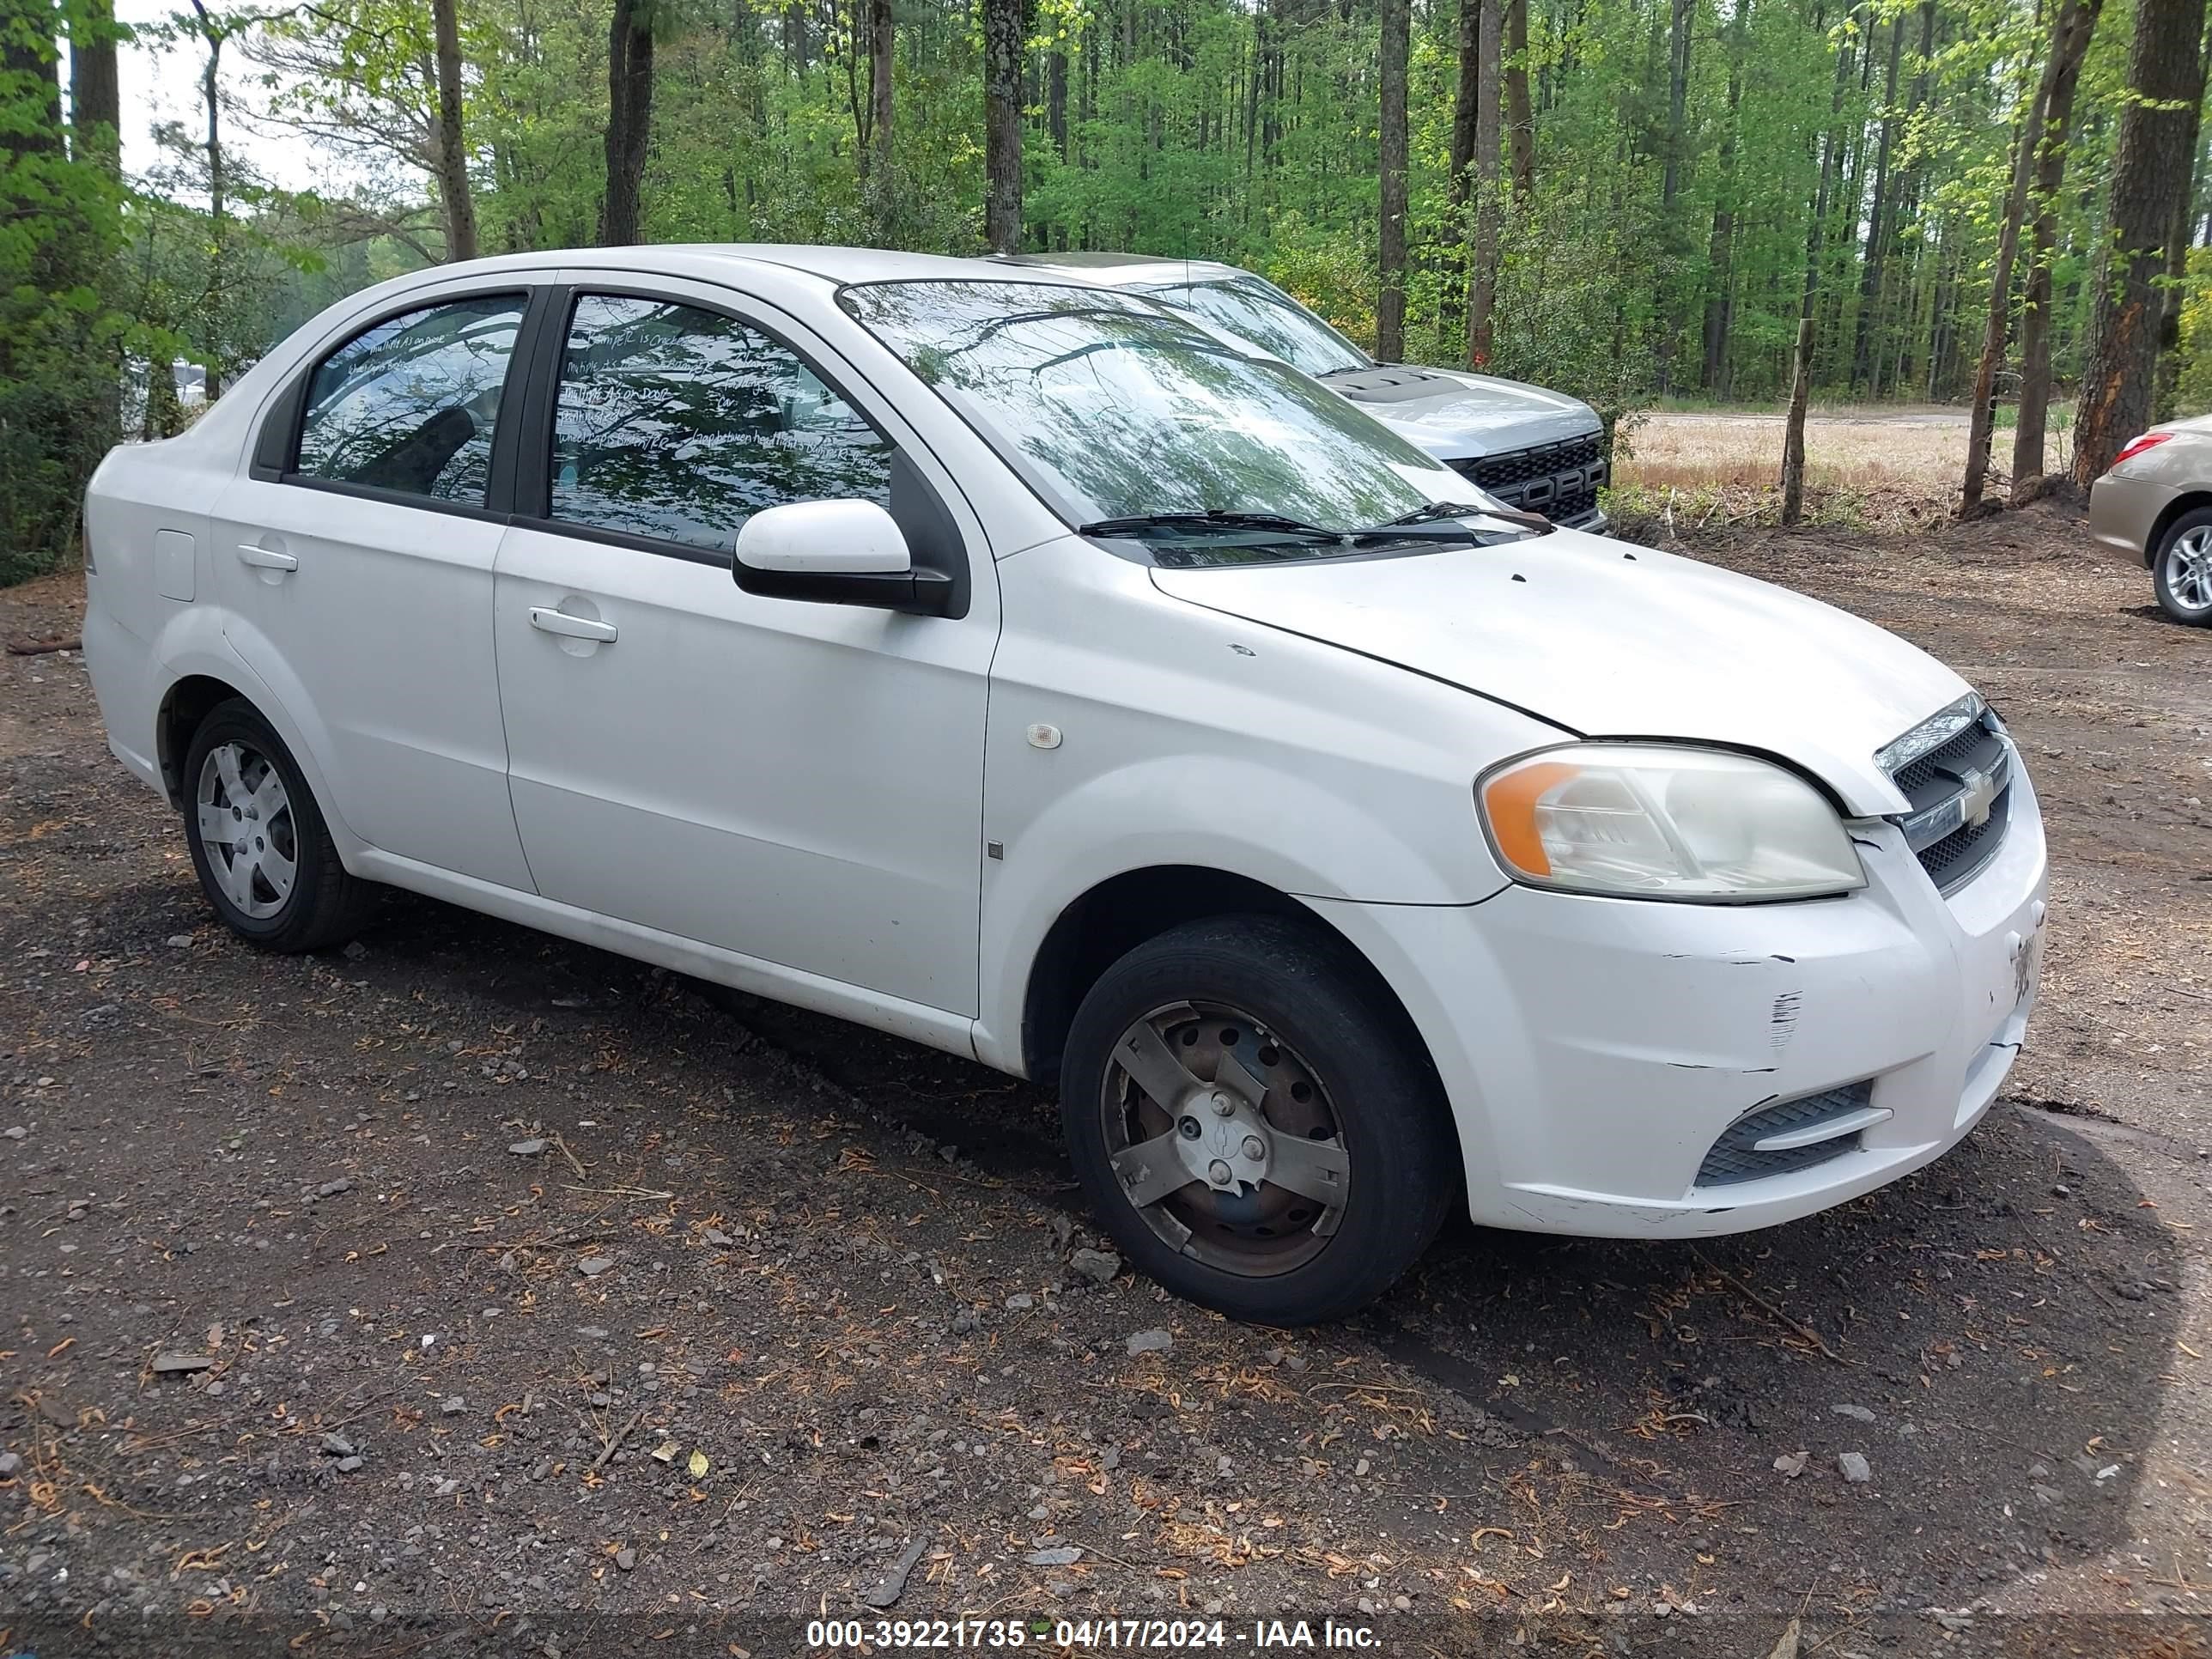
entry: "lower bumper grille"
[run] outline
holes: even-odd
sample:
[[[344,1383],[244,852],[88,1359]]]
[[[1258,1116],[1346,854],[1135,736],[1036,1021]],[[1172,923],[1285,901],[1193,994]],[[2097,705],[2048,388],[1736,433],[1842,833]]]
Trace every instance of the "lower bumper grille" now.
[[[1700,1188],[1735,1184],[1807,1170],[1860,1148],[1864,1126],[1805,1144],[1761,1151],[1757,1143],[1785,1137],[1794,1139],[1829,1123],[1840,1124],[1865,1114],[1870,1103],[1872,1084],[1863,1081],[1813,1096],[1761,1109],[1731,1124],[1715,1142],[1700,1165],[1695,1184]]]

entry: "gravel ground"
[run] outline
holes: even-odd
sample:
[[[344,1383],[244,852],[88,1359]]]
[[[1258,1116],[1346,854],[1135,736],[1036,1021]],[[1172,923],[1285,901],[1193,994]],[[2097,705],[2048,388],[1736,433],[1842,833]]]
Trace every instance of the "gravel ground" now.
[[[2045,999],[2008,1097],[1958,1152],[1917,1177],[1810,1222],[1701,1246],[1632,1246],[1455,1231],[1370,1317],[1311,1334],[1244,1328],[1169,1299],[1105,1253],[1071,1187],[1046,1097],[972,1066],[787,1009],[711,1000],[683,979],[404,896],[343,954],[272,959],[234,944],[204,907],[172,815],[109,758],[75,653],[0,657],[0,1651],[804,1653],[808,1619],[1221,1619],[1224,1646],[1260,1650],[1255,1620],[1335,1618],[1397,1653],[2202,1654],[2212,1570],[2206,1178],[2212,1174],[2212,639],[2157,618],[2143,574],[2094,556],[2075,514],[2049,507],[1911,538],[1721,532],[1692,550],[1858,610],[1954,660],[2006,709],[2042,789],[2057,860]],[[0,641],[73,635],[78,585],[58,578],[0,594]]]

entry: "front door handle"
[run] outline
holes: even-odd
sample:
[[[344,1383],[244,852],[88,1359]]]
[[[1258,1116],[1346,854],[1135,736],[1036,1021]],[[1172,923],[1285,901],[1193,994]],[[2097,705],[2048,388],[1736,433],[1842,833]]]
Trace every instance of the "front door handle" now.
[[[530,624],[539,630],[560,636],[598,642],[613,642],[618,636],[617,628],[611,623],[572,615],[551,607],[531,607],[529,613]]]
[[[248,544],[238,545],[237,556],[242,563],[252,568],[283,573],[296,571],[299,559],[295,556]]]

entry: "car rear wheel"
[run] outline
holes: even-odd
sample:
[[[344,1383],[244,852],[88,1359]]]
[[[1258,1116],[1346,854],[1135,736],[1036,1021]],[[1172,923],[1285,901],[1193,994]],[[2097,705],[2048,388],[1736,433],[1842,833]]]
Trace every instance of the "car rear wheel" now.
[[[185,828],[191,855],[204,890],[225,924],[241,938],[262,948],[285,952],[312,951],[349,940],[368,921],[380,890],[344,871],[311,791],[282,739],[249,702],[234,699],[212,710],[194,732],[182,774],[186,782]]]
[[[2154,589],[2160,605],[2178,622],[2197,626],[2212,625],[2212,508],[2198,508],[2180,515],[2168,528],[2153,562]]]
[[[1381,1295],[1420,1255],[1441,1225],[1457,1187],[1457,1157],[1440,1090],[1413,1029],[1362,963],[1323,930],[1273,916],[1215,918],[1184,925],[1139,945],[1108,969],[1084,1000],[1071,1030],[1062,1073],[1062,1112],[1074,1167],[1109,1231],[1134,1263],[1175,1293],[1239,1319],[1279,1326],[1342,1318]]]

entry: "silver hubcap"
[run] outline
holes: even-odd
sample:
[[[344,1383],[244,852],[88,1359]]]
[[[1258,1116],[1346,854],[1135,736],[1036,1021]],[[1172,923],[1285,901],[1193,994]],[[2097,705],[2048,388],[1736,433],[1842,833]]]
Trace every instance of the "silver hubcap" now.
[[[2199,526],[2178,538],[2166,552],[2164,572],[2167,591],[2177,605],[2190,611],[2212,610],[2212,526]]]
[[[280,774],[266,757],[246,744],[230,742],[214,748],[205,759],[197,785],[195,800],[198,829],[210,869],[218,886],[237,908],[253,919],[274,916],[287,903],[296,878],[297,847],[292,808]]]
[[[1296,1054],[1243,1012],[1222,1005],[1180,1003],[1156,1010],[1128,1027],[1116,1044],[1100,1104],[1113,1168],[1125,1195],[1158,1236],[1180,1252],[1221,1269],[1251,1277],[1290,1272],[1316,1256],[1337,1230],[1348,1188],[1349,1162],[1333,1104],[1318,1079]]]

